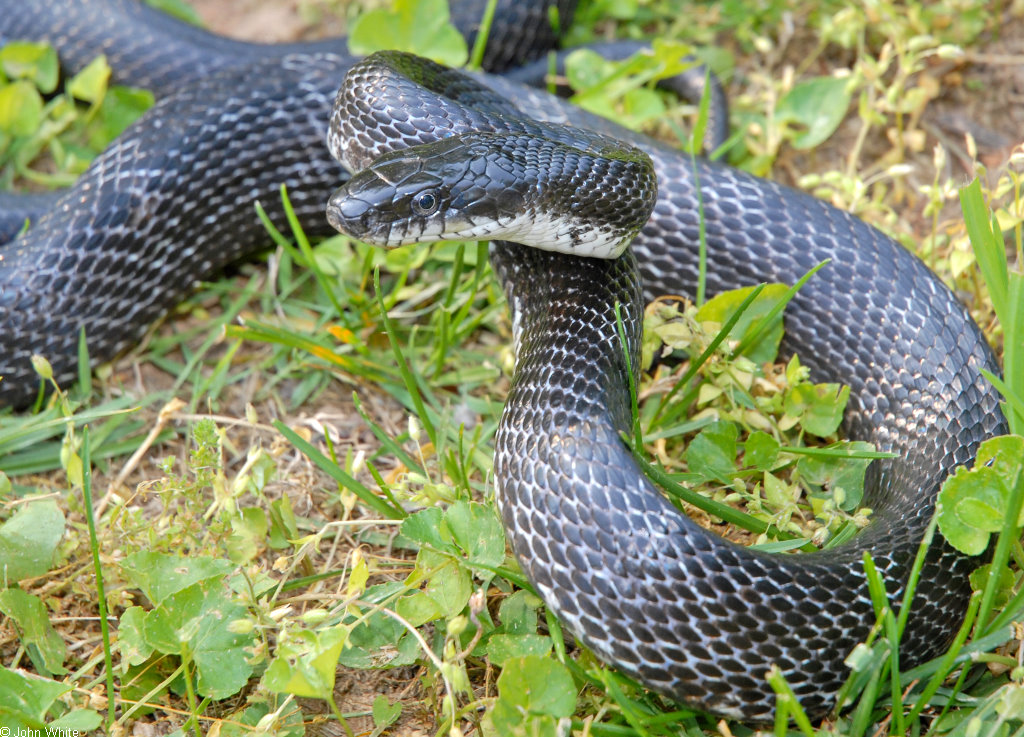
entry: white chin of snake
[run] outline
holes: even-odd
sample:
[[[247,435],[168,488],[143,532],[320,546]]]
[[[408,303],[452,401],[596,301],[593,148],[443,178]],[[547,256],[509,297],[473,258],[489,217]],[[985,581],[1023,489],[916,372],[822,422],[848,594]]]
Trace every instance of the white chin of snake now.
[[[424,224],[421,231],[410,238],[410,232],[404,232],[398,227],[393,227],[389,235],[388,247],[394,247],[414,241],[421,242],[432,242],[442,240],[499,240],[515,242],[543,250],[558,252],[576,256],[609,259],[619,257],[631,240],[620,233],[598,228],[583,222],[568,222],[564,219],[553,219],[534,214],[516,216],[510,219],[496,221],[455,223],[451,221],[431,221]]]

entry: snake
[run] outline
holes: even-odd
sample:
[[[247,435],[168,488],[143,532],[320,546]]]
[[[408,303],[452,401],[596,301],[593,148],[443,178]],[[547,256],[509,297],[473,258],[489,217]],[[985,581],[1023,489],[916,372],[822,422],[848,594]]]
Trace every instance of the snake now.
[[[496,240],[489,257],[513,312],[518,364],[496,437],[495,496],[516,558],[532,585],[577,641],[648,688],[695,708],[752,722],[772,720],[777,700],[765,673],[777,667],[809,716],[826,715],[850,669],[844,659],[870,632],[876,620],[861,559],[869,552],[894,606],[902,599],[912,563],[934,512],[939,487],[954,468],[971,462],[982,440],[1007,431],[997,393],[981,374],[999,365],[968,310],[924,263],[888,236],[817,198],[716,162],[691,156],[586,113],[559,99],[492,74],[465,75],[407,55],[386,52],[361,61],[331,47],[242,50],[223,40],[245,64],[216,62],[223,42],[125,0],[1,4],[0,37],[44,38],[77,50],[93,26],[113,32],[127,24],[145,52],[154,38],[134,24],[140,19],[165,43],[190,43],[198,56],[170,72],[166,95],[94,162],[77,184],[0,254],[0,403],[17,406],[34,396],[39,384],[27,365],[33,352],[51,357],[57,376],[72,376],[79,334],[84,326],[93,359],[109,361],[195,284],[265,241],[245,202],[260,199],[272,219],[283,223],[276,190],[286,180],[296,213],[312,233],[330,232],[323,201],[352,171],[377,176],[401,170],[435,178],[431,198],[416,197],[417,216],[451,213],[452,202],[439,195],[452,177],[452,151],[485,153],[474,171],[482,191],[512,170],[542,176],[537,162],[555,159],[570,167],[610,154],[609,186],[621,192],[627,176],[653,172],[657,187],[639,186],[652,210],[644,223],[624,219],[609,237],[606,224],[567,223],[568,254]],[[707,249],[705,282],[708,296],[763,281],[790,283],[827,261],[787,305],[782,354],[798,354],[813,379],[850,386],[843,431],[894,455],[868,467],[865,502],[874,512],[866,529],[836,548],[799,555],[775,555],[729,543],[679,512],[640,470],[621,436],[632,427],[628,372],[637,365],[643,304],[661,295],[693,295],[699,282],[701,238]],[[907,667],[941,653],[964,617],[974,563],[937,537],[928,549],[900,650]],[[334,224],[363,219],[370,238],[373,203],[353,204],[337,193],[327,209]],[[601,208],[574,202],[562,183],[537,206],[565,222],[566,205],[594,217]],[[496,161],[490,147],[508,139],[549,153]],[[463,231],[483,218],[475,211],[448,219]],[[394,230],[404,238],[422,234],[422,222],[407,221]],[[442,146],[442,154],[422,159],[420,146]],[[115,54],[133,42],[110,44]]]

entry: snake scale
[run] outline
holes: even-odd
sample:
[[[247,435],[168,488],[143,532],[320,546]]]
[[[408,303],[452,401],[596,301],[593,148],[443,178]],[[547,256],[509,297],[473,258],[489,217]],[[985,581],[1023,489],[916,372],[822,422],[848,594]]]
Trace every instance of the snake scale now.
[[[999,368],[982,335],[953,294],[912,254],[862,221],[806,195],[710,161],[698,160],[614,127],[547,95],[484,74],[455,87],[489,89],[479,108],[450,99],[392,97],[388,88],[409,81],[382,78],[371,63],[347,75],[381,87],[358,102],[373,124],[365,135],[385,151],[466,130],[492,130],[530,118],[619,136],[650,154],[658,182],[658,200],[630,250],[618,259],[584,259],[497,242],[491,263],[507,290],[519,337],[516,375],[496,442],[496,480],[503,519],[522,569],[575,638],[653,689],[701,709],[754,721],[772,719],[775,700],[764,673],[778,665],[809,714],[825,714],[848,671],[843,659],[875,621],[861,566],[862,553],[870,550],[892,601],[898,601],[941,483],[954,467],[971,461],[981,440],[1006,430],[995,393],[979,372]],[[276,187],[286,180],[297,212],[311,232],[325,232],[323,201],[348,176],[323,148],[324,130],[338,86],[356,60],[322,45],[253,54],[162,17],[129,1],[20,4],[3,0],[0,37],[50,38],[62,48],[86,48],[97,14],[113,29],[155,28],[162,41],[189,44],[201,59],[219,58],[221,42],[248,61],[242,67],[216,61],[193,78],[187,62],[155,108],[122,136],[27,234],[0,249],[0,403],[23,404],[37,389],[26,361],[32,352],[48,355],[62,379],[72,375],[78,332],[85,324],[93,357],[104,361],[129,344],[195,282],[256,247],[264,239],[247,202],[258,197],[278,223]],[[797,352],[816,381],[838,381],[851,387],[845,430],[899,456],[871,464],[867,502],[874,521],[853,540],[827,552],[778,557],[728,544],[679,513],[639,471],[619,435],[630,424],[630,403],[613,306],[623,304],[629,352],[636,358],[642,301],[661,295],[695,292],[700,219],[695,176],[698,180],[708,248],[708,293],[764,281],[792,282],[825,259],[829,260],[788,306],[784,352]],[[973,564],[937,540],[930,549],[902,646],[902,663],[913,664],[940,652],[963,616]],[[447,74],[430,66],[423,82]]]

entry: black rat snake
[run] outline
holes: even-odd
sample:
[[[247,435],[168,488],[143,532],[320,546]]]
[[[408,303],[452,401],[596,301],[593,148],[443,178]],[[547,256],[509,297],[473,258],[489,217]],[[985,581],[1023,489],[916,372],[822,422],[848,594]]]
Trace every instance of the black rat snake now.
[[[379,126],[363,134],[386,147],[397,133],[405,146],[448,131],[494,128],[494,121],[527,116],[559,125],[570,123],[624,136],[652,157],[660,189],[653,213],[625,257],[609,260],[581,259],[496,243],[491,258],[518,316],[519,348],[515,383],[497,438],[496,474],[503,518],[524,571],[572,633],[596,652],[658,691],[713,712],[761,721],[772,717],[775,698],[764,677],[770,666],[779,666],[808,713],[827,711],[848,670],[842,661],[875,620],[861,567],[862,551],[870,551],[893,601],[898,601],[941,482],[955,466],[971,461],[981,440],[1005,430],[996,394],[979,372],[998,367],[982,335],[950,291],[915,257],[876,230],[819,200],[715,163],[698,160],[620,130],[548,96],[484,75],[483,109],[390,96],[391,80],[357,103]],[[35,389],[26,359],[36,351],[54,358],[60,375],[70,373],[80,325],[86,324],[94,358],[108,358],[133,340],[195,281],[253,248],[262,238],[244,198],[273,204],[278,183],[287,179],[296,211],[312,231],[324,230],[323,200],[346,176],[323,149],[324,128],[337,86],[354,60],[319,47],[203,74],[168,95],[97,160],[73,191],[0,256],[0,402],[19,403]],[[778,557],[733,546],[680,515],[637,469],[618,432],[629,427],[629,402],[613,307],[623,304],[630,351],[636,357],[641,299],[695,291],[700,222],[694,175],[699,176],[708,250],[709,293],[767,280],[791,283],[825,259],[830,260],[787,307],[786,351],[797,351],[816,379],[842,382],[852,387],[845,429],[900,457],[874,463],[868,472],[873,522],[851,542],[824,553]],[[930,550],[902,647],[905,664],[939,653],[957,627],[969,594],[967,575],[974,565],[937,540]],[[11,27],[16,18],[44,11],[48,1],[5,8],[0,35],[46,36],[35,26]],[[141,14],[131,2],[112,2],[106,16]],[[380,81],[371,65],[353,76]],[[76,13],[64,11],[48,23],[61,24]]]

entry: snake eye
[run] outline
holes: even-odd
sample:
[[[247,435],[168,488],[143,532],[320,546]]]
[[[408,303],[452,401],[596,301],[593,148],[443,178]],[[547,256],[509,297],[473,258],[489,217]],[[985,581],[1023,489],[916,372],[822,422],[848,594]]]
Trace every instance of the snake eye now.
[[[432,190],[428,190],[419,194],[414,198],[412,203],[414,211],[421,215],[429,215],[435,212],[439,205],[439,199]]]

